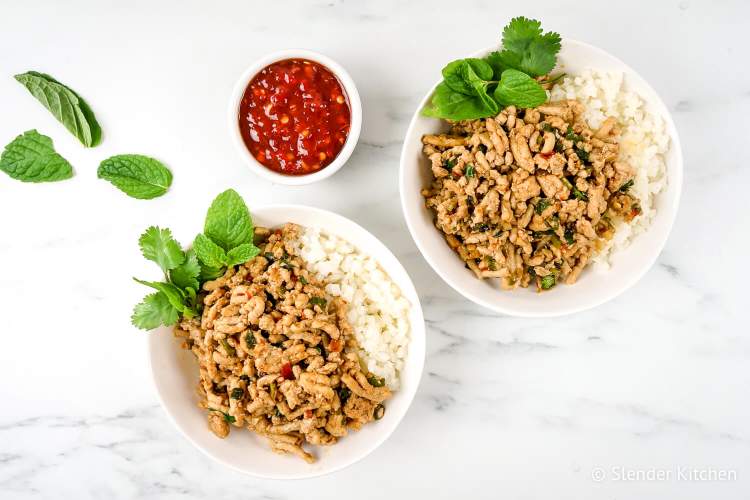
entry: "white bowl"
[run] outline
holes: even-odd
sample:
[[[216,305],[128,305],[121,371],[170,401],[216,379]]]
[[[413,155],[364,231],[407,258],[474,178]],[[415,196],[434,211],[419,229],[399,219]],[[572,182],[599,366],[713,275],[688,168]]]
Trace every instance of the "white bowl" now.
[[[384,417],[343,438],[334,446],[314,448],[319,461],[310,465],[296,456],[275,454],[264,439],[247,430],[233,427],[229,437],[222,440],[213,435],[207,425],[206,412],[198,407],[195,389],[199,379],[197,362],[191,352],[181,348],[170,328],[163,327],[150,332],[148,345],[152,373],[159,398],[171,420],[190,442],[212,459],[240,472],[263,478],[286,479],[310,478],[339,470],[354,463],[368,455],[386,440],[396,428],[406,413],[415,395],[423,369],[425,353],[425,326],[418,295],[406,271],[392,253],[376,238],[357,224],[339,215],[320,209],[296,205],[276,205],[251,210],[256,225],[272,227],[291,222],[306,226],[314,226],[346,240],[375,259],[400,289],[403,295],[411,303],[410,322],[410,341],[405,366],[401,374],[401,386],[386,403],[386,411]]]
[[[274,183],[289,185],[302,185],[312,183],[326,178],[337,172],[346,162],[354,150],[360,134],[362,118],[362,108],[359,93],[353,80],[347,71],[340,65],[329,57],[319,53],[302,49],[289,49],[272,53],[260,59],[248,67],[237,81],[230,99],[228,118],[230,134],[239,154],[254,173]],[[238,121],[239,106],[243,95],[252,78],[268,65],[287,59],[307,59],[318,63],[324,66],[336,76],[344,89],[350,109],[350,129],[344,146],[333,162],[316,172],[303,175],[285,175],[273,171],[256,160],[247,148],[241,136]]]
[[[413,239],[426,260],[443,280],[469,300],[498,312],[521,317],[550,317],[574,313],[594,307],[614,298],[636,283],[654,263],[665,244],[676,215],[682,186],[683,164],[681,149],[676,128],[667,108],[653,89],[635,71],[613,56],[598,48],[573,40],[564,40],[558,58],[559,68],[571,75],[588,68],[622,72],[628,88],[640,94],[651,111],[664,117],[667,133],[671,139],[671,148],[666,158],[667,188],[657,196],[655,204],[657,213],[649,229],[634,238],[630,246],[614,255],[611,270],[597,271],[591,268],[586,269],[575,285],[556,287],[553,291],[539,294],[532,287],[510,291],[501,290],[496,280],[478,280],[449,247],[441,234],[433,225],[433,214],[426,208],[420,189],[429,184],[431,177],[429,162],[422,153],[421,136],[446,130],[444,121],[421,116],[420,112],[431,97],[434,87],[424,97],[413,117],[405,137],[400,164],[400,190],[403,212]],[[491,47],[472,56],[482,57],[498,47]],[[434,68],[437,75],[441,68]]]

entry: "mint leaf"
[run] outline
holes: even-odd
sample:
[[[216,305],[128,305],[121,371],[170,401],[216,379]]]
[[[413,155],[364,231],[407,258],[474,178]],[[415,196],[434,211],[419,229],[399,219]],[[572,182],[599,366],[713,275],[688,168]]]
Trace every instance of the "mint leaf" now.
[[[48,182],[64,180],[73,177],[73,172],[71,164],[54,150],[52,140],[48,137],[40,134],[35,130],[29,130],[16,138],[6,146],[0,158],[0,169],[13,178],[25,182]]]
[[[163,195],[171,185],[172,179],[172,174],[163,164],[152,158],[142,155],[126,154],[111,157],[101,162],[97,172],[98,177],[109,181],[116,187],[131,197],[139,199],[151,199]]]
[[[173,307],[179,312],[184,314],[190,310],[185,303],[186,296],[181,290],[171,283],[157,282],[152,282],[141,280],[137,278],[132,278],[137,282],[146,286],[148,286],[157,290],[165,295],[172,307]]]
[[[214,267],[205,265],[201,265],[200,278],[201,282],[215,279],[221,276],[225,273],[226,268],[222,266],[218,266]]]
[[[85,101],[75,92],[49,75],[33,71],[29,71],[23,74],[15,75],[15,79],[26,87],[33,96],[37,99],[86,147],[93,147],[101,143],[101,129],[91,109]]]
[[[454,61],[445,66],[442,71],[444,81],[448,87],[457,92],[469,95],[475,95],[475,87],[465,80],[462,70],[463,66],[470,66],[478,77],[483,80],[490,80],[493,74],[491,66],[486,62],[480,59],[472,58],[467,58]]]
[[[243,244],[253,242],[254,228],[249,211],[243,200],[235,190],[228,189],[216,197],[209,208],[206,216],[203,233],[226,251]]]
[[[135,306],[131,319],[132,324],[140,329],[151,330],[156,328],[161,325],[169,326],[175,324],[178,319],[178,312],[170,303],[166,295],[162,292],[158,292],[153,294],[146,296],[143,301]]]
[[[513,105],[525,108],[532,108],[540,105],[546,102],[547,94],[540,84],[528,75],[519,71],[512,69],[507,69],[502,73],[502,77],[497,87],[494,92],[494,97],[498,103],[504,106]]]
[[[474,70],[473,66],[467,63],[466,63],[461,66],[460,71],[463,79],[473,88],[475,95],[477,95],[482,102],[484,107],[494,115],[499,112],[499,105],[488,95],[487,90],[488,82],[484,81]],[[487,71],[491,72],[491,68],[487,64]]]
[[[143,256],[147,259],[157,263],[164,272],[174,269],[185,261],[185,255],[180,246],[174,239],[170,230],[151,226],[140,236],[139,243]]]
[[[198,278],[201,272],[201,267],[194,249],[191,249],[186,252],[184,261],[178,266],[170,271],[169,275],[171,283],[184,290],[191,288],[194,291],[199,288],[199,283]]]
[[[453,120],[457,121],[481,118],[497,115],[498,111],[497,104],[491,105],[480,97],[475,95],[468,95],[453,91],[445,82],[441,82],[437,87],[434,93],[430,104],[421,111],[424,116]]]
[[[251,243],[245,243],[234,248],[227,252],[227,260],[226,265],[231,266],[245,263],[260,253],[260,249]]]
[[[219,268],[226,265],[227,257],[226,253],[223,248],[218,245],[204,234],[198,234],[193,244],[193,248],[199,260],[208,267]]]

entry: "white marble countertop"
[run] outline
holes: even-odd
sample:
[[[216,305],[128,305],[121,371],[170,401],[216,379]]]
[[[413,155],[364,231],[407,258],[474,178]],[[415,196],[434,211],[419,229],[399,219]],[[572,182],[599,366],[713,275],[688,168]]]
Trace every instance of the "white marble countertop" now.
[[[604,499],[653,498],[747,498],[750,493],[750,345],[747,322],[747,202],[750,169],[746,167],[750,81],[746,52],[750,10],[744,2],[634,1],[609,5],[596,1],[527,3],[422,1],[213,2],[143,1],[6,2],[1,6],[0,144],[33,127],[53,138],[58,151],[75,165],[73,180],[43,185],[22,184],[0,174],[0,302],[2,310],[0,370],[0,499],[285,498],[325,499],[427,497]],[[417,252],[401,216],[396,179],[401,140],[416,104],[445,62],[496,42],[509,17],[520,14],[542,19],[544,27],[604,48],[632,65],[659,91],[673,114],[682,138],[686,171],[683,198],[676,226],[659,262],[636,287],[605,306],[561,320],[527,320],[499,316],[466,302],[439,279]],[[252,207],[270,202],[299,202],[334,210],[365,226],[388,245],[407,267],[421,296],[428,325],[427,361],[421,387],[407,416],[392,438],[363,462],[332,476],[301,482],[262,481],[243,476],[208,461],[171,426],[157,402],[146,362],[146,335],[128,324],[131,308],[145,292],[129,278],[150,271],[135,245],[140,232],[151,223],[171,227],[184,243],[193,236],[212,197],[229,186],[239,189]],[[363,132],[355,153],[344,170],[323,183],[297,188],[273,186],[249,173],[234,150],[225,126],[229,92],[244,67],[263,54],[285,47],[305,47],[326,53],[346,66],[359,86],[364,108]],[[85,151],[11,76],[30,69],[48,72],[75,88],[92,104],[106,134],[102,146]],[[155,155],[171,167],[176,178],[168,195],[150,202],[130,199],[95,177],[99,160],[125,151]],[[686,477],[693,470],[729,472],[726,482]],[[622,474],[668,472],[670,477],[626,481]]]

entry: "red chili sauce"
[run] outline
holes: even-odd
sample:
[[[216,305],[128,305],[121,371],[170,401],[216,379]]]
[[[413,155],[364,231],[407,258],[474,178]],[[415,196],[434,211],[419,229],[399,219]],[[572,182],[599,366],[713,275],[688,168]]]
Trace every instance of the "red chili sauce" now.
[[[239,109],[239,124],[241,136],[250,152],[261,164],[274,171],[289,175],[303,175],[318,171],[330,164],[342,149],[349,133],[351,119],[347,96],[335,75],[325,67],[315,62],[303,59],[288,59],[271,64],[254,76],[245,90]]]

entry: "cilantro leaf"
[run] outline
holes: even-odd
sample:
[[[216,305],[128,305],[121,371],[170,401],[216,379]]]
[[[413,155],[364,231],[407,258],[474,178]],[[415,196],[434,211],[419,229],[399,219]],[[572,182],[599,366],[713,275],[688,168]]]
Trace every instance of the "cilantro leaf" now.
[[[511,68],[524,72],[531,76],[540,76],[549,73],[554,67],[556,63],[556,56],[561,47],[561,38],[559,34],[552,32],[543,33],[540,22],[522,17],[518,17],[511,20],[509,24],[503,29],[503,51],[497,55],[491,55],[490,65],[495,69],[499,69],[501,65],[506,69]]]
[[[245,243],[253,243],[254,226],[248,209],[240,195],[232,189],[228,189],[216,197],[209,208],[206,217],[204,227],[204,234],[223,249],[227,251]]]
[[[225,266],[227,261],[227,255],[223,248],[217,244],[210,238],[203,234],[198,234],[194,240],[193,247],[198,258],[202,263],[209,267],[218,268]]]
[[[35,130],[30,130],[18,136],[6,146],[0,158],[0,169],[13,178],[25,182],[48,182],[64,180],[73,177],[73,172],[71,164],[55,151],[51,139],[39,133]]]
[[[86,147],[93,147],[101,143],[101,129],[89,105],[74,91],[49,75],[33,71],[29,71],[23,74],[19,74],[14,77],[21,84],[52,113],[55,118],[69,130]]]
[[[136,278],[132,278],[137,282],[155,289],[164,294],[171,305],[174,309],[188,317],[192,317],[193,313],[191,309],[186,303],[186,294],[176,286],[170,283],[158,282],[150,282]]]
[[[112,183],[116,187],[129,196],[138,199],[151,199],[165,194],[172,182],[172,174],[169,169],[160,162],[147,156],[132,154],[125,154],[111,157],[101,162],[97,171],[97,176]]]
[[[512,69],[507,69],[502,73],[502,77],[494,93],[495,99],[503,106],[513,105],[525,108],[532,108],[543,104],[547,98],[546,92],[541,85],[528,75],[520,71]]]
[[[231,266],[245,263],[260,253],[260,249],[251,243],[246,243],[233,248],[227,254],[226,259],[227,257],[226,265]]]
[[[201,273],[201,267],[194,249],[191,249],[186,252],[184,261],[178,266],[170,271],[169,275],[171,283],[182,289],[193,288],[191,289],[196,290],[200,287],[198,279]]]
[[[161,292],[156,292],[145,297],[142,302],[135,306],[131,319],[132,324],[140,329],[151,330],[161,325],[169,326],[175,324],[178,319],[178,312],[170,303],[166,295]]]
[[[512,19],[505,27],[503,31],[502,38],[504,48],[513,52],[520,53],[524,52],[533,41],[542,35],[541,22],[521,16]]]
[[[179,244],[174,239],[170,230],[160,228],[155,226],[151,226],[143,233],[139,239],[139,245],[143,255],[147,259],[157,263],[165,273],[168,271],[176,268],[185,261],[185,255]]]

